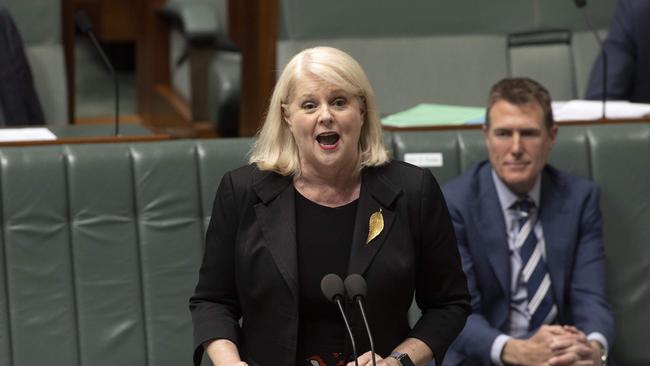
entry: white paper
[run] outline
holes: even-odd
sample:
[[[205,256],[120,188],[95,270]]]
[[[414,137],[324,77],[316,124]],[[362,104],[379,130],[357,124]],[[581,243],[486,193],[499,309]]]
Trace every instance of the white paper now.
[[[411,164],[421,167],[443,167],[443,153],[405,153],[404,156],[404,161]]]
[[[27,141],[54,140],[58,139],[49,129],[45,128],[0,128],[0,142]]]
[[[586,121],[599,119],[603,117],[602,108],[602,102],[589,100],[573,100],[566,102],[553,102],[552,105],[554,117],[556,121],[562,121],[581,120]],[[606,118],[611,119],[625,119],[642,118],[650,116],[650,104],[633,103],[625,101],[607,101],[605,105],[606,111]]]

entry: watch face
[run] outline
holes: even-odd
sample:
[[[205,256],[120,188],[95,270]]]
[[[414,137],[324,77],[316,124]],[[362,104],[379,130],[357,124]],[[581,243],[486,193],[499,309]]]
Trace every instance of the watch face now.
[[[402,366],[414,366],[414,365],[409,356],[405,353],[394,352],[389,356],[398,360]]]

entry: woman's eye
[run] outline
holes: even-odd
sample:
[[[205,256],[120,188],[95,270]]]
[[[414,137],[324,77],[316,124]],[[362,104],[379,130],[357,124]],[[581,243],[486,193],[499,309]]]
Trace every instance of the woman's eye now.
[[[337,98],[332,102],[332,106],[333,105],[337,107],[342,107],[346,105],[347,104],[347,100],[344,98]]]
[[[316,104],[312,102],[305,102],[302,104],[302,108],[306,110],[312,110],[316,108]]]

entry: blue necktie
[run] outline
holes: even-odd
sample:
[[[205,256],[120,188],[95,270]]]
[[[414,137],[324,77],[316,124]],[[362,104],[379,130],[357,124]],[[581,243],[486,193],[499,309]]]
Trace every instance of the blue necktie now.
[[[522,216],[519,220],[519,232],[517,236],[516,245],[519,250],[523,265],[522,272],[523,280],[526,285],[528,300],[528,309],[531,316],[529,324],[529,330],[534,330],[545,324],[553,323],[557,314],[557,308],[554,302],[551,289],[551,282],[546,263],[543,257],[543,243],[539,242],[535,233],[534,228],[536,223],[533,219],[537,215],[531,215],[531,211],[534,210],[534,202],[527,197],[516,202],[513,207],[521,212]]]

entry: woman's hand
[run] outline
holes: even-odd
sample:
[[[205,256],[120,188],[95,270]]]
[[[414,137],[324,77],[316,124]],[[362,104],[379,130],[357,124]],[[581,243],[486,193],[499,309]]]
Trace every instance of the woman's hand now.
[[[389,357],[387,359],[383,359],[380,355],[376,354],[375,355],[376,366],[401,366],[395,358]],[[372,366],[372,356],[370,350],[357,358],[358,366]],[[350,362],[345,366],[355,366],[355,362]]]
[[[249,366],[246,362],[241,361],[238,350],[235,344],[229,340],[225,339],[218,339],[204,343],[204,347],[210,359],[215,366]]]

